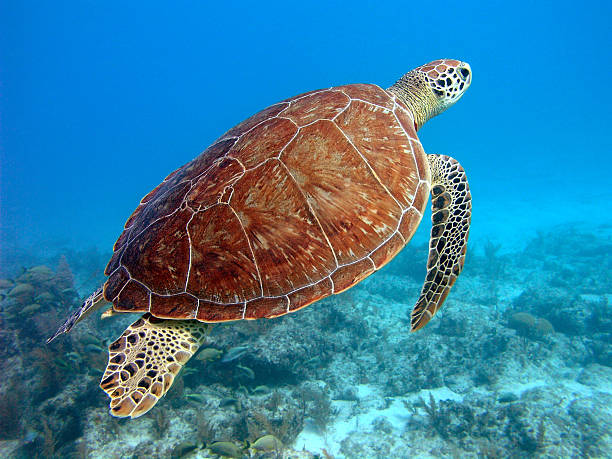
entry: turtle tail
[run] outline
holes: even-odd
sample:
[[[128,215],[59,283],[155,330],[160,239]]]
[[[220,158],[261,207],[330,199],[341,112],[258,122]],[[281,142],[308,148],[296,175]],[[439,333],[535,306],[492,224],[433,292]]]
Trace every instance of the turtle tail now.
[[[77,323],[89,313],[105,303],[103,292],[104,285],[102,285],[91,294],[81,305],[78,309],[73,312],[51,337],[46,340],[47,345],[60,335],[64,333],[68,333],[73,327]]]
[[[464,265],[471,215],[471,196],[465,171],[455,159],[442,155],[427,155],[431,173],[432,223],[426,278],[419,298],[411,314],[411,332],[424,327],[441,307],[462,269]]]

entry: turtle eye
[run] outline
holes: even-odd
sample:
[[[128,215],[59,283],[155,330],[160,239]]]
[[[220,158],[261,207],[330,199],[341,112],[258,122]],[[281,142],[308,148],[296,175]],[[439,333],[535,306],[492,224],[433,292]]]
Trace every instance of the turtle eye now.
[[[444,95],[444,91],[443,91],[433,88],[434,93],[439,97],[445,96]]]
[[[460,71],[459,72],[462,78],[462,79],[467,80],[470,74],[469,70],[466,68],[462,68],[458,70]]]

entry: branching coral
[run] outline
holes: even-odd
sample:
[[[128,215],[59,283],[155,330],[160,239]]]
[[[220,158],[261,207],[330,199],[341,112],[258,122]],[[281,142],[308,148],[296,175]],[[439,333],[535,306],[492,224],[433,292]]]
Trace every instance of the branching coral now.
[[[21,417],[20,408],[24,394],[23,390],[19,385],[12,381],[11,381],[2,395],[0,395],[0,440],[15,438],[19,433],[21,429]]]
[[[200,411],[198,411],[196,417],[196,436],[198,443],[203,443],[207,444],[211,442],[215,439],[215,427],[207,415]]]
[[[49,426],[45,418],[41,418],[41,423],[43,438],[43,442],[41,450],[42,457],[47,457],[51,458],[54,457],[58,443],[58,439],[53,430]]]
[[[153,414],[153,429],[157,438],[162,438],[168,428],[170,424],[170,420],[165,410],[156,410]]]
[[[300,394],[305,403],[307,415],[312,418],[316,426],[324,433],[331,419],[335,413],[331,403],[331,400],[327,391],[319,389],[319,390],[309,387],[301,388]]]
[[[447,433],[444,427],[444,423],[442,414],[432,394],[429,392],[429,404],[421,398],[421,402],[423,403],[423,407],[428,416],[430,424],[442,437],[446,437]]]
[[[66,258],[64,255],[61,255],[58,264],[55,275],[55,281],[57,288],[61,291],[66,289],[70,289],[74,287],[74,277]]]
[[[270,395],[263,407],[251,409],[247,418],[247,423],[249,438],[253,440],[261,437],[266,434],[270,434],[281,440],[285,444],[290,444],[302,429],[303,425],[305,412],[290,399],[282,396],[281,391],[276,391]]]
[[[55,353],[43,348],[32,349],[29,356],[32,360],[32,364],[38,376],[38,383],[36,387],[36,399],[42,400],[54,396],[62,387],[62,383],[68,373],[69,368],[69,364],[64,362],[62,353]]]

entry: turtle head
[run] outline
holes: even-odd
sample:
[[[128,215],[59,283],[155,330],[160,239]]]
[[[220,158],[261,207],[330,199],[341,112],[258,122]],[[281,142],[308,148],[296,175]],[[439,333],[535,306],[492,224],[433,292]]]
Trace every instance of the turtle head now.
[[[416,68],[403,76],[392,86],[388,90],[397,96],[399,100],[405,103],[414,115],[416,130],[424,125],[427,121],[445,110],[460,99],[471,83],[472,73],[469,64],[461,61],[450,59],[443,59],[434,61]]]

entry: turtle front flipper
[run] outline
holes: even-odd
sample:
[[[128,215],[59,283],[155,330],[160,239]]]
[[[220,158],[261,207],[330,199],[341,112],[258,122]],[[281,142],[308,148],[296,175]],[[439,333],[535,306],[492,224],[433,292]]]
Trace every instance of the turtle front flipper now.
[[[158,319],[147,313],[127,328],[125,332],[115,341],[109,345],[109,361],[99,386],[110,396],[110,413],[117,417],[138,417],[149,411],[168,390],[179,372],[185,364],[195,353],[205,339],[207,325],[194,320],[170,320]]]
[[[461,271],[464,265],[471,215],[471,196],[465,172],[459,163],[452,158],[442,155],[427,155],[431,173],[432,225],[426,278],[419,298],[411,314],[411,330],[415,331],[425,326],[440,308]]]

